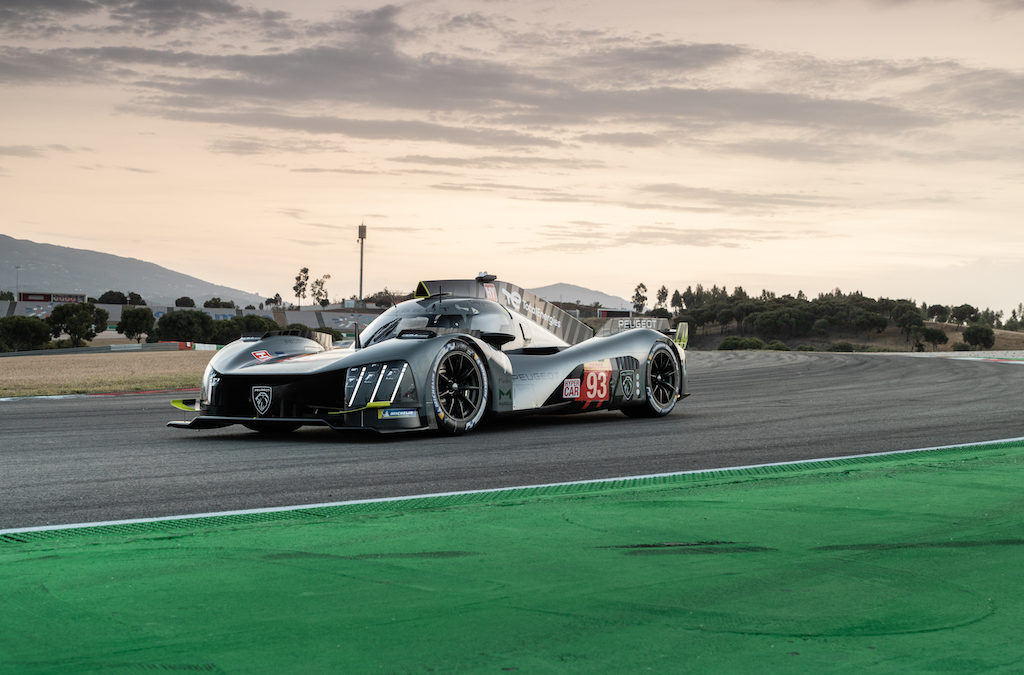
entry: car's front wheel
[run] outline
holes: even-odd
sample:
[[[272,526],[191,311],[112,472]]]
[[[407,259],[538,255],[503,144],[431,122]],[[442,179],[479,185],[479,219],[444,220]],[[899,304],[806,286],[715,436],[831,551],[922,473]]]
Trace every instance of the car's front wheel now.
[[[478,353],[463,341],[453,340],[446,344],[437,358],[431,374],[431,396],[438,428],[449,434],[459,434],[469,431],[478,424],[486,412],[488,397],[488,380],[485,366]]]
[[[666,415],[672,411],[679,396],[682,380],[681,367],[672,346],[664,342],[656,342],[652,348],[647,360],[646,377],[646,400],[643,404],[622,408],[623,412],[630,417],[657,417]]]

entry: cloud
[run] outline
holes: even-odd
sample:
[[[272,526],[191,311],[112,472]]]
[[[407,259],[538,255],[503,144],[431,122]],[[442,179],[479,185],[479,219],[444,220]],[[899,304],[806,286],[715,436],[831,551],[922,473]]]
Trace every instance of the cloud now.
[[[653,184],[637,187],[638,191],[673,200],[708,205],[727,211],[736,212],[771,210],[778,208],[816,208],[837,206],[832,199],[815,195],[780,193],[749,193],[694,187],[677,184]]]
[[[338,144],[321,140],[283,139],[268,140],[263,138],[235,136],[231,138],[219,139],[212,142],[208,146],[211,152],[243,156],[251,156],[278,153],[309,153],[330,152],[334,153],[343,151]]]
[[[547,167],[571,169],[591,169],[604,167],[605,163],[597,161],[574,158],[545,157],[534,155],[513,156],[507,155],[494,155],[470,157],[446,157],[427,155],[407,155],[388,158],[392,162],[428,165],[433,166],[447,166],[469,168],[503,169],[521,167]]]
[[[322,229],[326,229],[334,231],[355,231],[354,226],[345,226],[335,225],[323,223],[304,223],[304,225],[308,227],[312,227]]]
[[[9,146],[0,146],[0,156],[9,156],[31,158],[36,158],[45,156],[47,152],[72,153],[80,151],[90,151],[90,148],[72,148],[62,144],[50,144],[45,146],[29,146],[25,145]]]
[[[277,11],[259,11],[244,7],[228,0],[6,0],[0,11],[0,32],[19,35],[32,34],[47,37],[75,32],[161,36],[177,31],[196,30],[233,22],[246,23],[270,32],[280,29],[289,14]],[[86,20],[81,24],[71,23],[76,20]]]
[[[553,247],[566,252],[583,253],[597,249],[618,248],[633,245],[645,247],[660,247],[679,246],[703,248],[715,247],[726,248],[742,248],[758,242],[800,239],[810,236],[822,236],[820,232],[807,230],[796,232],[791,230],[758,228],[722,228],[706,229],[686,227],[669,224],[632,225],[624,223],[599,223],[584,221],[574,221],[567,224],[543,226],[533,238],[542,241],[523,247],[524,251],[549,250]]]
[[[104,78],[87,64],[72,54],[58,50],[38,52],[25,48],[0,48],[0,83],[27,84],[62,82],[92,82],[99,81]]]
[[[619,132],[617,133],[583,134],[578,139],[583,142],[638,148],[643,147],[655,147],[664,143],[664,138],[659,135],[649,133],[631,132]]]
[[[579,53],[567,59],[566,65],[575,69],[582,69],[599,73],[603,78],[622,79],[634,79],[638,71],[646,72],[647,76],[660,78],[669,75],[671,79],[676,79],[694,72],[725,64],[747,54],[748,50],[738,45],[714,44],[677,43],[660,41],[652,41],[645,44],[632,44],[625,46],[597,47]]]
[[[66,31],[97,36],[95,46],[57,49],[0,48],[0,81],[15,84],[82,82],[119,84],[136,98],[118,111],[243,130],[255,128],[378,141],[433,142],[493,150],[474,157],[415,154],[393,157],[391,162],[469,169],[557,168],[570,170],[607,168],[607,164],[585,155],[589,149],[682,147],[790,161],[835,164],[885,156],[933,162],[918,146],[916,155],[899,146],[910,134],[971,120],[1017,121],[1024,104],[1024,76],[1016,72],[970,68],[950,61],[820,60],[803,54],[763,51],[739,45],[674,41],[661,37],[638,38],[610,31],[587,32],[548,27],[524,29],[499,13],[450,14],[412,5],[343,12],[327,22],[299,20],[284,12],[260,12],[228,0],[9,0],[0,16],[0,28],[57,20]],[[337,151],[327,140],[277,140],[241,135],[211,142],[210,152],[248,156],[284,152]],[[450,42],[455,34],[489,38],[491,42]],[[296,172],[344,172],[350,170],[308,167]],[[149,39],[179,31],[185,40]],[[574,156],[541,155],[549,149],[572,151]]]
[[[41,152],[39,148],[32,146],[0,146],[0,156],[29,157],[39,157],[43,156],[43,152]]]
[[[300,168],[292,168],[288,170],[297,173],[307,173],[311,174],[324,173],[350,174],[363,175],[377,175],[383,172],[367,170],[342,168],[328,168],[306,167]]]
[[[159,113],[168,119],[206,122],[229,125],[270,128],[321,134],[336,134],[359,138],[447,142],[460,145],[509,146],[543,146],[552,147],[558,145],[556,141],[509,130],[452,126],[414,120],[369,120],[324,116],[311,116],[289,115],[263,111],[241,112],[213,112],[172,109]]]
[[[431,185],[434,189],[458,192],[492,192],[504,194],[507,198],[528,201],[560,203],[579,203],[605,205],[636,210],[658,210],[687,213],[727,213],[738,215],[781,210],[833,208],[841,204],[835,199],[810,194],[768,193],[750,193],[693,187],[676,184],[653,184],[637,186],[618,194],[579,192],[544,187],[486,182],[448,182]]]
[[[0,8],[0,32],[13,33],[49,35],[66,31],[61,25],[61,21],[71,18],[76,18],[99,11],[100,3],[94,0],[6,0]]]

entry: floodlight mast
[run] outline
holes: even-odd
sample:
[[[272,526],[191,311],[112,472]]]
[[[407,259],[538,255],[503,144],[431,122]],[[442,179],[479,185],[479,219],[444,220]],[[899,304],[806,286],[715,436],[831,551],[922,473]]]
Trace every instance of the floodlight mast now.
[[[363,253],[364,249],[364,243],[366,236],[366,228],[365,224],[361,223],[358,229],[358,237],[360,245],[360,268],[359,291],[359,300],[360,306],[364,306],[363,297],[363,263],[364,257]]]

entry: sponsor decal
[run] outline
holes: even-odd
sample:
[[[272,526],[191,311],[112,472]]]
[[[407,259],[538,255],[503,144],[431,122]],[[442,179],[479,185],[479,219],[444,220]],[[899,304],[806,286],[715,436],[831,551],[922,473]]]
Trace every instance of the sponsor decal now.
[[[610,371],[604,370],[599,371],[587,371],[583,379],[584,385],[580,399],[587,402],[596,403],[607,401],[609,397],[609,379]]]
[[[499,400],[512,399],[512,391],[510,388],[509,390],[499,389],[498,394],[499,392]]]
[[[253,357],[260,361],[270,360],[273,356],[266,350],[259,350],[251,353]]]
[[[636,390],[634,378],[636,374],[632,371],[622,371],[620,375],[619,388],[623,399],[628,400],[632,399]]]
[[[584,402],[583,408],[587,409],[592,404],[599,407],[610,399],[610,385],[612,369],[610,361],[606,359],[601,361],[589,362],[585,364],[580,393],[577,400]]]
[[[496,290],[494,284],[488,283],[484,285],[485,293],[487,299],[492,301],[497,302],[497,295]]]
[[[512,377],[516,380],[521,381],[541,381],[555,379],[555,374],[551,372],[537,372],[535,373],[517,373]]]
[[[261,415],[266,414],[270,407],[272,402],[272,388],[269,386],[253,386],[251,392],[254,405],[257,411]]]
[[[563,387],[562,398],[566,399],[577,400],[580,396],[581,379],[577,378],[567,379],[563,382]]]
[[[639,328],[644,328],[657,329],[660,324],[658,319],[651,319],[629,318],[627,319],[620,319],[617,324],[619,329],[623,330]]]
[[[506,288],[502,288],[502,294],[506,304],[511,305],[516,311],[520,310],[522,302],[522,296],[516,291],[511,291]]]
[[[542,324],[546,324],[553,328],[559,328],[562,322],[556,317],[544,312],[543,308],[524,299],[518,291],[513,291],[507,288],[501,289],[503,303],[522,313],[530,319]]]
[[[388,408],[378,410],[378,419],[388,419],[409,418],[413,418],[417,416],[417,411],[413,409],[392,409]]]

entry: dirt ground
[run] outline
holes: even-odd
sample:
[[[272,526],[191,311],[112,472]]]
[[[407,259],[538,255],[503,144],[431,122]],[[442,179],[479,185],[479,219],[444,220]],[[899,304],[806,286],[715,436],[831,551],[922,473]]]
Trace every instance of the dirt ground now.
[[[106,354],[53,354],[0,358],[0,397],[141,391],[198,387],[206,365],[216,351],[178,351],[174,352],[118,352]]]
[[[880,334],[874,332],[860,333],[835,333],[824,339],[810,337],[793,339],[786,341],[792,349],[801,344],[809,344],[820,350],[827,350],[830,343],[844,341],[885,351],[911,351],[912,347],[897,327],[891,326]],[[717,327],[709,327],[704,331],[691,329],[690,344],[691,348],[702,350],[714,350],[725,337],[736,334],[734,327],[723,334]],[[1009,351],[1024,350],[1024,332],[995,330],[995,340],[994,351]],[[962,329],[949,324],[925,322],[925,326],[942,329],[946,333],[948,340],[946,344],[938,346],[934,351],[945,352],[953,352],[953,345],[963,341]],[[933,351],[932,345],[925,345],[925,351]]]
[[[106,354],[53,354],[0,358],[0,398],[20,396],[123,392],[195,388],[199,386],[204,368],[216,351],[179,351],[175,352],[117,352]],[[833,336],[833,340],[847,339],[851,342],[894,351],[910,351],[909,346],[897,329],[891,328],[882,334]],[[997,331],[993,351],[1024,350],[1024,332]],[[714,349],[723,336],[715,335],[718,330],[711,330],[707,336],[691,336],[691,348],[701,350]],[[949,344],[939,346],[938,351],[951,351],[953,344],[962,341],[960,331],[949,325],[928,323],[945,330],[949,338]]]

